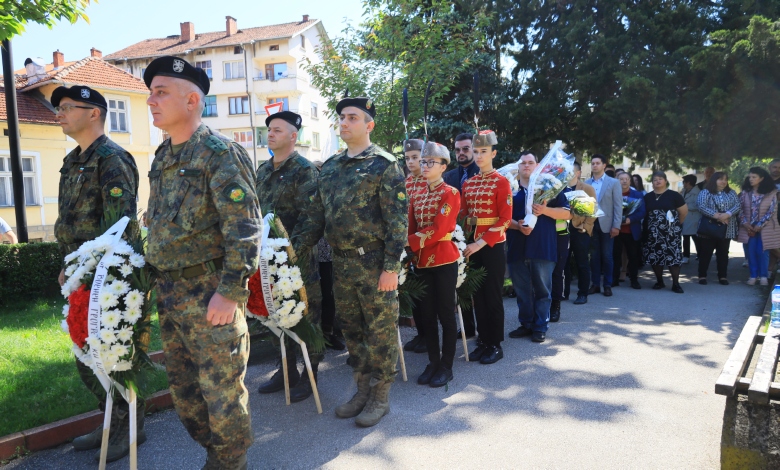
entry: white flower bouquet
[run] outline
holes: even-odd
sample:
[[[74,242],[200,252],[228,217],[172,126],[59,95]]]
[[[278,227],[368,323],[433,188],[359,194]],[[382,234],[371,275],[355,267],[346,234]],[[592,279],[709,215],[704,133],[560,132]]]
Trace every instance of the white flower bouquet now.
[[[573,154],[567,155],[561,150],[562,142],[557,140],[550,150],[540,162],[529,178],[529,185],[531,189],[526,196],[526,215],[524,219],[525,225],[534,228],[537,218],[532,212],[532,204],[540,204],[556,197],[563,190],[574,175],[574,163],[575,159]]]

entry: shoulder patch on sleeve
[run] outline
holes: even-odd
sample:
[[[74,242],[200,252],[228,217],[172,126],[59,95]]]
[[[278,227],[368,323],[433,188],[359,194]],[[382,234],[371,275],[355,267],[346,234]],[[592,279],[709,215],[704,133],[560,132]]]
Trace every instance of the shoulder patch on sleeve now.
[[[224,196],[231,201],[237,203],[243,203],[246,198],[246,191],[239,183],[235,182],[226,186],[224,190],[222,191]]]
[[[397,194],[397,198],[399,201],[403,201],[407,199],[406,194],[403,192],[398,192]]]
[[[95,151],[99,156],[104,158],[110,156],[115,153],[113,149],[112,149],[107,145],[104,144],[99,146],[98,147]]]
[[[109,186],[108,195],[114,198],[121,198],[124,194],[124,189],[122,185],[116,183]]]
[[[228,149],[227,145],[220,139],[214,135],[210,135],[205,141],[205,145],[217,153],[222,153]]]
[[[380,151],[375,154],[376,155],[380,156],[391,162],[396,163],[398,161],[396,157],[389,153],[384,151]]]

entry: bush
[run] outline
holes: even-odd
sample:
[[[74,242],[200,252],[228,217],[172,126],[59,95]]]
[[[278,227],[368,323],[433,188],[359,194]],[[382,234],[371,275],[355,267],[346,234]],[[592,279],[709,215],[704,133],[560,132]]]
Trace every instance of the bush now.
[[[57,278],[61,269],[62,257],[57,243],[35,243],[31,244],[0,245],[0,304],[7,304],[11,299],[23,297],[40,296],[51,297],[59,294],[59,288]]]

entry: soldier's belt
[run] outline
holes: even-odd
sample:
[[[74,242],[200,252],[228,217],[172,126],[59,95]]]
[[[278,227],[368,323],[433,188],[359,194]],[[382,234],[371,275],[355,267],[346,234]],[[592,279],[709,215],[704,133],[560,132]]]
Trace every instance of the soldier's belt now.
[[[161,276],[170,282],[175,282],[181,279],[191,279],[207,273],[212,273],[222,269],[224,257],[219,257],[194,266],[168,271],[160,271]]]
[[[441,238],[439,241],[447,241],[452,240],[452,235],[453,234],[449,233],[448,234]]]
[[[384,246],[384,241],[377,240],[356,249],[346,250],[340,250],[332,247],[333,254],[340,257],[349,258],[356,258],[362,256],[371,251],[383,248]]]
[[[491,226],[500,221],[498,217],[491,218],[487,218],[467,217],[466,220],[466,224],[472,226]]]

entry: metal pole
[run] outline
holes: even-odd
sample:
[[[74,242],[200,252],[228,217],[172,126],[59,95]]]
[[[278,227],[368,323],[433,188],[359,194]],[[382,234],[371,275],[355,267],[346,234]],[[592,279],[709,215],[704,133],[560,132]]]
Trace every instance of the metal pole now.
[[[249,112],[250,127],[252,132],[253,164],[256,169],[257,167],[257,157],[256,153],[257,143],[256,144],[257,137],[253,121],[254,108],[253,103],[253,98],[249,86],[249,78],[247,57],[246,48],[242,45],[244,55],[245,71],[245,75],[246,91],[249,102]],[[253,48],[253,57],[254,55],[254,41],[250,42],[250,44]]]
[[[12,177],[12,188],[15,206],[16,226],[17,235],[20,243],[25,243],[29,242],[26,217],[23,175],[21,160],[21,150],[15,82],[11,44],[9,39],[2,40],[2,61],[4,80],[7,116],[8,132]]]

